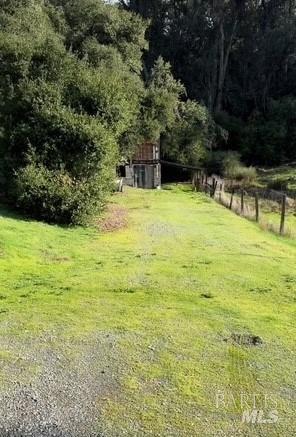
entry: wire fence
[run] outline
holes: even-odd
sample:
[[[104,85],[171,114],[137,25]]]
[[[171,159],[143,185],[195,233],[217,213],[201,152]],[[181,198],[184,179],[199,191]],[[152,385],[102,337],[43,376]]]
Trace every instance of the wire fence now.
[[[230,181],[225,180],[217,175],[208,176],[201,172],[195,172],[192,181],[194,191],[202,191],[224,206],[237,214],[250,220],[255,221],[264,229],[296,239],[296,198],[293,198],[286,193],[264,188],[257,188],[233,187]]]

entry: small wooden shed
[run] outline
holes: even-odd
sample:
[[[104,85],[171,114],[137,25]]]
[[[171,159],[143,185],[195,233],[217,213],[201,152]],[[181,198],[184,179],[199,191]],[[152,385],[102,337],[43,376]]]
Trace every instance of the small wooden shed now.
[[[148,141],[143,144],[139,145],[129,165],[125,165],[125,176],[124,181],[126,185],[140,188],[153,189],[160,188],[161,184],[161,175],[160,152],[160,144]]]

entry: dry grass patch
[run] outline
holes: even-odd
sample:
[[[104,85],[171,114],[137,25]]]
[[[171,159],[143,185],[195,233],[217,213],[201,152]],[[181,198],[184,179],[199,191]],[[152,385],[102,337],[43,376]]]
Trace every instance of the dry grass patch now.
[[[127,210],[125,207],[113,204],[109,204],[103,216],[97,221],[97,225],[100,231],[105,232],[113,232],[121,229],[126,227],[128,222],[128,215]]]

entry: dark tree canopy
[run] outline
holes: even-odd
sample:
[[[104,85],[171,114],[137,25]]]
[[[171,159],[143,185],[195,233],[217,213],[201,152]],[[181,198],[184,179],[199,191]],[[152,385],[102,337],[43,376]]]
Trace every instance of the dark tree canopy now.
[[[132,10],[151,20],[149,33],[150,50],[145,59],[148,69],[159,55],[171,63],[175,76],[183,82],[190,98],[203,102],[216,118],[229,132],[229,142],[225,147],[238,149],[249,162],[271,164],[296,159],[294,116],[290,113],[296,93],[296,0],[181,0],[177,1],[155,0],[151,1],[139,0],[134,1],[122,0],[121,3],[124,8]],[[275,118],[275,107],[280,111]]]

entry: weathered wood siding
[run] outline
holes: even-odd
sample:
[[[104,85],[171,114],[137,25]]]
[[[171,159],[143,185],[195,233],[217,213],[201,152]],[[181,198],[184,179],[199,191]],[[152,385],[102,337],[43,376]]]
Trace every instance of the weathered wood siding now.
[[[139,145],[135,153],[133,158],[133,162],[138,162],[136,163],[145,162],[152,162],[159,161],[160,157],[160,155],[159,144],[150,142],[146,142],[146,143]]]

